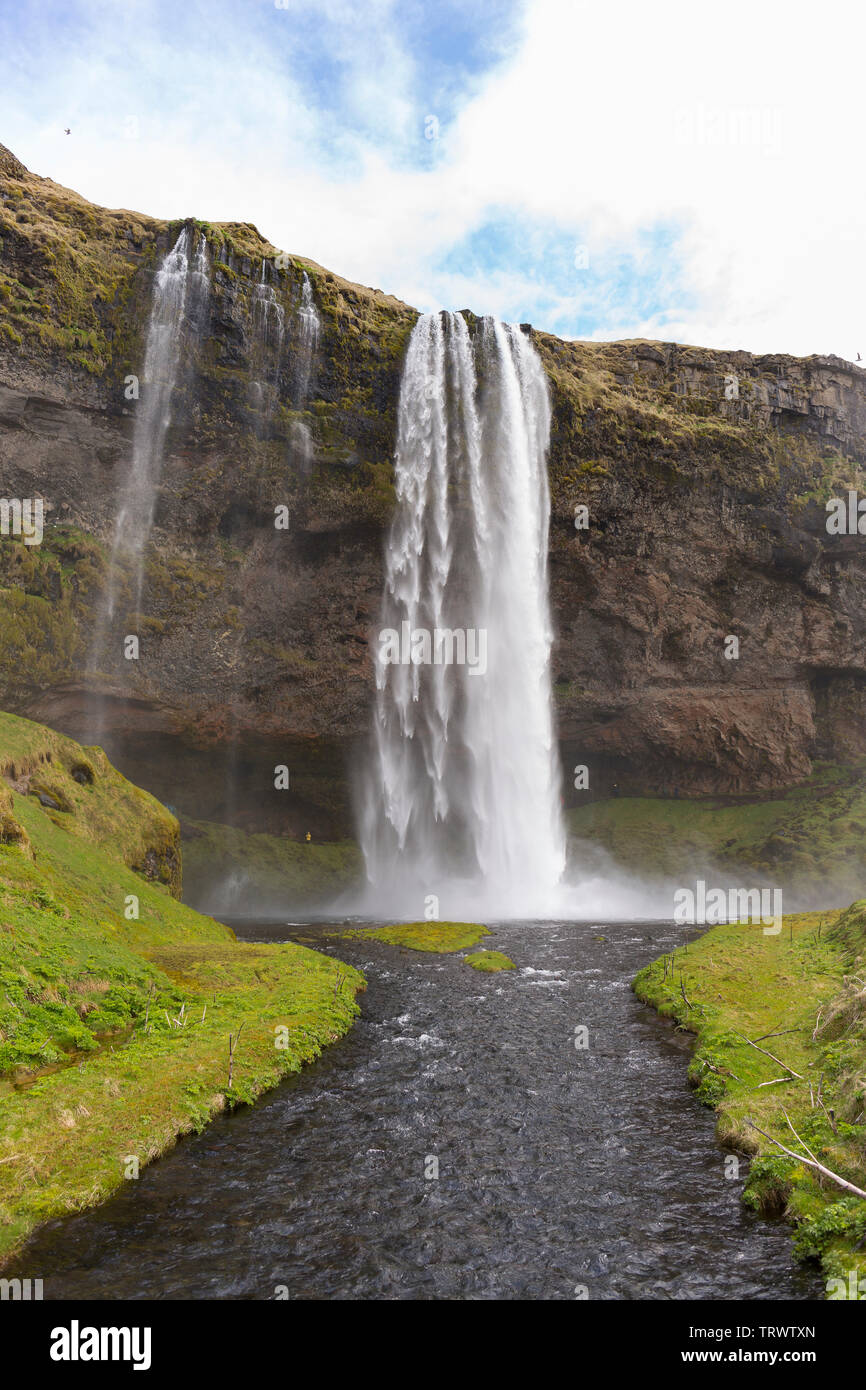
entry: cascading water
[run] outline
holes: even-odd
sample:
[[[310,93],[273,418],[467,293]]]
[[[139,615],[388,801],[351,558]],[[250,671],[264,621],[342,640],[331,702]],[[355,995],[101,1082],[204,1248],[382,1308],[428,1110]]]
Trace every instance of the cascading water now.
[[[287,325],[285,311],[268,276],[267,264],[263,259],[258,283],[254,286],[251,301],[251,327],[250,364],[258,434],[266,434],[281,399],[281,385],[285,382],[287,402],[293,413],[290,434],[291,463],[303,476],[309,473],[313,457],[313,440],[306,422],[299,417],[306,409],[320,335],[320,321],[308,275],[303,271],[300,292]],[[232,859],[233,837],[228,833],[238,827],[238,780],[243,761],[242,730],[234,704],[242,691],[242,676],[233,671],[226,684],[228,720],[225,741],[226,757],[224,779],[225,794],[221,818],[226,828],[226,860]],[[245,902],[256,895],[254,880],[244,871],[230,868],[214,886],[208,903],[212,911],[238,913]],[[275,547],[272,553],[274,589],[282,583]],[[239,650],[243,654],[243,635]]]
[[[293,405],[296,410],[304,410],[308,394],[313,364],[320,336],[320,318],[314,302],[311,284],[307,273],[303,272],[300,303],[297,312],[297,343],[293,393]],[[304,421],[294,420],[291,433],[293,448],[298,458],[301,470],[305,474],[309,472],[312,460],[313,446],[309,429]]]
[[[254,322],[266,346],[271,347],[277,360],[281,349],[284,331],[284,310],[277,298],[274,288],[268,281],[266,270],[267,262],[263,257],[260,279],[254,289],[253,298],[253,314]]]
[[[267,262],[263,258],[260,279],[253,289],[251,308],[253,342],[250,359],[252,374],[250,384],[252,403],[264,422],[274,413],[279,393],[279,378],[285,329],[285,313],[274,288],[267,278]]]
[[[143,379],[144,394],[136,413],[132,465],[117,519],[112,550],[111,576],[117,576],[117,560],[124,555],[132,562],[135,609],[139,610],[142,595],[145,551],[153,523],[166,434],[171,421],[172,394],[177,380],[185,313],[196,331],[200,329],[208,288],[205,238],[200,236],[194,258],[190,258],[190,229],[184,226],[173,249],[166,256],[156,276],[146,344]],[[113,616],[116,594],[114,580],[110,580],[108,615]]]
[[[387,544],[381,630],[375,647],[376,689],[373,748],[361,803],[361,837],[369,885],[366,907],[393,915],[424,916],[427,895],[436,895],[442,916],[542,916],[556,911],[566,859],[549,675],[552,633],[547,594],[548,491],[546,469],[550,408],[544,369],[527,336],[510,326],[485,318],[474,345],[462,315],[423,315],[410,340],[400,393],[396,458],[396,511]]]
[[[131,466],[121,494],[112,543],[106,588],[96,622],[87,665],[90,675],[100,670],[106,661],[109,637],[121,588],[128,579],[132,592],[131,604],[136,614],[141,609],[147,541],[152,530],[166,435],[171,419],[172,396],[179,377],[181,350],[185,337],[192,341],[203,333],[210,293],[205,237],[200,235],[193,255],[191,229],[185,226],[155,275],[141,384],[143,388],[136,410]],[[105,702],[96,696],[92,705],[91,742],[102,740]],[[116,666],[118,653],[108,661],[110,667]]]
[[[185,314],[197,333],[201,328],[209,292],[205,238],[200,235],[194,258],[190,261],[190,229],[184,226],[172,250],[166,254],[155,277],[142,380],[144,390],[136,410],[131,467],[122,494],[114,531],[105,608],[108,623],[114,616],[120,577],[118,563],[122,557],[131,563],[135,610],[141,606],[145,549],[152,529],[166,434],[171,420],[172,395],[177,381]],[[97,659],[102,653],[94,649]]]

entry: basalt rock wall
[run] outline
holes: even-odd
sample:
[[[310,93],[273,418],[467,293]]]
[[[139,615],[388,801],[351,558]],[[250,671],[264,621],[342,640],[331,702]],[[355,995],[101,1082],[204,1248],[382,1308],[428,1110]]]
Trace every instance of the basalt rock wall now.
[[[130,459],[135,409],[128,382],[140,376],[154,270],[183,225],[101,208],[26,170],[6,151],[0,152],[0,477],[3,497],[44,497],[47,527],[39,547],[0,537],[0,704],[82,737],[94,686],[106,700],[105,743],[120,765],[200,819],[233,815],[252,828],[335,837],[350,830],[348,775],[369,724],[372,675],[368,641],[379,610],[384,530],[393,506],[392,455],[402,356],[417,312],[379,290],[353,285],[301,256],[282,255],[249,224],[189,224],[207,240],[211,290],[205,319],[174,390],[142,615],[121,603],[116,638],[129,629],[141,633],[140,660],[85,675],[95,615],[104,586],[119,487]],[[550,575],[556,635],[553,676],[569,801],[575,764],[590,768],[590,796],[617,790],[687,795],[771,792],[806,780],[816,759],[848,763],[866,753],[866,536],[827,535],[825,501],[861,484],[866,447],[866,378],[856,366],[829,355],[800,359],[645,342],[568,343],[529,328],[547,369],[552,398]],[[308,275],[322,324],[304,391],[298,316],[303,274]],[[298,779],[294,811],[256,795],[282,745]],[[284,327],[278,347],[261,327],[261,284],[279,307]],[[180,765],[187,767],[188,805],[174,785]],[[288,507],[288,529],[273,526],[277,506]],[[245,804],[228,808],[228,783]]]

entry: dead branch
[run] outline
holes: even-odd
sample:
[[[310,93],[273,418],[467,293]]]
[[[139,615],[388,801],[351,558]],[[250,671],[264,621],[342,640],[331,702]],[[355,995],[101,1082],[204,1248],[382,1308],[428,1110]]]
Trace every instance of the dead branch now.
[[[859,1197],[866,1198],[866,1192],[841,1177],[816,1160],[810,1160],[792,1151],[771,1135],[763,1130],[747,1117],[746,1123],[770,1141],[776,1145],[796,1161],[816,1169],[845,1190],[850,1192]],[[804,1143],[800,1138],[799,1142]]]
[[[755,1041],[761,1041],[773,1037],[786,1035],[802,1031],[805,1031],[800,1028],[790,1028],[792,1029],[782,1030],[775,1032],[771,1032],[763,1035],[759,1035]]]
[[[242,1021],[236,1035],[229,1034],[229,1061],[228,1088],[230,1089],[232,1084],[233,1066],[234,1053],[244,1024]]]
[[[768,1057],[779,1065],[792,1076],[802,1081],[806,1079],[769,1051],[757,1046],[757,1044],[746,1037],[737,1030],[732,1030],[748,1044],[764,1055]]]

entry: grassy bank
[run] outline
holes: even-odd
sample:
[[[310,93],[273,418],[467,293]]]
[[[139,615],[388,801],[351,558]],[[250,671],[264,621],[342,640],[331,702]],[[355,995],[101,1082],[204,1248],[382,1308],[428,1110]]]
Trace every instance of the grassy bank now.
[[[747,871],[767,881],[784,881],[787,889],[801,894],[804,903],[846,902],[858,895],[866,878],[866,769],[861,765],[846,768],[820,763],[809,782],[782,795],[693,799],[618,797],[569,810],[567,819],[572,835],[601,845],[625,868],[647,879],[682,875],[684,865],[697,865],[722,871]]]
[[[27,721],[0,714],[0,1186],[0,1260],[7,1258],[38,1222],[99,1202],[187,1132],[199,1129],[225,1106],[252,1099],[300,1066],[348,1029],[357,1011],[354,993],[365,985],[359,972],[299,945],[240,945],[229,929],[178,902],[180,865],[177,821],[154,799],[122,779],[98,749],[87,749]]]
[[[301,842],[274,835],[246,832],[216,823],[183,819],[183,850],[185,899],[210,911],[226,911],[253,900],[260,911],[263,904],[273,903],[276,909],[290,902],[293,911],[313,908],[333,899],[358,881],[363,871],[361,852],[353,841],[321,842]]]
[[[697,941],[651,964],[635,978],[636,995],[698,1037],[689,1075],[701,1100],[717,1109],[719,1141],[733,1151],[754,1155],[743,1199],[762,1214],[786,1214],[795,1225],[795,1251],[800,1258],[819,1260],[826,1280],[866,1280],[866,1203],[802,1160],[809,1158],[860,1189],[866,1189],[866,900],[844,911],[786,916],[780,935],[765,935],[760,926],[734,924],[714,927]],[[830,1286],[830,1296],[844,1296]]]

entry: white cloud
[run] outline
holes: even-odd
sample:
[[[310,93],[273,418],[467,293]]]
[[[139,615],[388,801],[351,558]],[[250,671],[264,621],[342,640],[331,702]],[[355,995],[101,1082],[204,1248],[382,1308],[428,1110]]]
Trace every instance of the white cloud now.
[[[274,242],[429,308],[439,301],[484,312],[516,300],[552,305],[560,325],[573,302],[576,332],[585,308],[604,309],[604,292],[554,282],[541,294],[521,265],[466,276],[437,269],[447,251],[501,208],[587,241],[596,265],[615,252],[634,252],[636,273],[658,278],[676,318],[664,326],[665,337],[756,351],[866,353],[866,292],[860,267],[866,204],[861,168],[863,16],[859,3],[839,0],[826,17],[804,4],[740,0],[709,8],[682,0],[607,6],[562,0],[534,0],[527,7],[522,43],[508,60],[475,81],[454,121],[444,126],[427,168],[419,90],[421,59],[397,39],[392,4],[377,0],[365,9],[329,0],[324,11],[340,81],[339,108],[311,91],[293,65],[293,28],[305,7],[259,14],[256,27],[231,20],[233,8],[200,7],[203,41],[192,54],[176,48],[140,2],[120,21],[114,6],[93,5],[93,46],[76,65],[64,52],[42,74],[57,90],[49,106],[42,91],[40,130],[14,117],[3,138],[32,166],[100,201],[166,215],[254,221]],[[630,320],[612,303],[613,336],[653,335],[658,315]],[[681,228],[681,240],[666,256],[645,233],[661,224]],[[128,114],[140,117],[140,139],[125,141],[118,124]],[[418,164],[406,162],[418,142]]]

